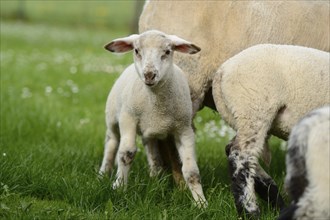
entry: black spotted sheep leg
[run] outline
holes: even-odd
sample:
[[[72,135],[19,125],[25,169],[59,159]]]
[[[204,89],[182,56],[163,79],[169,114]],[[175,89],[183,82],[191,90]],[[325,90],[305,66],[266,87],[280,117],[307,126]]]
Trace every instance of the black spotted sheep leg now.
[[[228,153],[229,168],[229,172],[231,176],[232,184],[232,193],[233,193],[237,210],[240,215],[245,214],[253,216],[258,216],[260,213],[258,206],[256,202],[256,197],[254,192],[254,188],[255,168],[257,164],[257,158],[253,156],[250,156],[248,152],[241,151],[237,145],[237,141],[234,140],[225,148]]]

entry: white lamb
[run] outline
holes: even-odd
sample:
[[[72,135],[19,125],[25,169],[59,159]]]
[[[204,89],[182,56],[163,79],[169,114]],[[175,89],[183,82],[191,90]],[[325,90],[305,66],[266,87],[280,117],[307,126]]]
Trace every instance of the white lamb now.
[[[286,157],[286,168],[287,172],[285,181],[285,185],[293,201],[287,209],[281,211],[279,220],[300,219],[298,220],[319,219],[330,219],[330,156],[329,152],[330,146],[330,105],[325,107],[315,110],[306,115],[292,130],[288,143],[288,151]]]
[[[169,35],[153,30],[144,33],[114,40],[104,47],[110,51],[119,53],[134,50],[134,63],[125,70],[116,82],[109,95],[106,106],[106,118],[107,130],[104,157],[100,170],[101,174],[111,171],[118,146],[118,165],[117,178],[112,188],[116,188],[127,184],[128,172],[136,152],[136,134],[141,135],[147,151],[148,160],[150,167],[150,174],[154,175],[158,172],[159,154],[154,146],[158,139],[163,139],[170,136],[174,139],[182,164],[182,172],[185,180],[195,200],[199,206],[206,206],[207,203],[204,196],[201,184],[199,172],[195,157],[194,133],[191,125],[192,121],[192,105],[188,83],[180,68],[173,63],[173,51],[192,54],[199,52],[199,47],[174,35]]]
[[[244,211],[251,214],[258,214],[259,210],[256,200],[255,190],[259,190],[259,186],[268,186],[269,193],[275,198],[278,191],[274,182],[258,163],[258,159],[263,151],[266,141],[271,133],[283,139],[287,138],[293,126],[308,112],[316,108],[329,104],[330,100],[329,63],[329,53],[322,51],[305,47],[284,45],[261,44],[249,48],[239,53],[225,62],[216,73],[213,84],[213,94],[217,109],[224,120],[237,131],[236,136],[226,148],[229,162],[229,168],[232,181],[232,189],[237,209],[240,213]]]

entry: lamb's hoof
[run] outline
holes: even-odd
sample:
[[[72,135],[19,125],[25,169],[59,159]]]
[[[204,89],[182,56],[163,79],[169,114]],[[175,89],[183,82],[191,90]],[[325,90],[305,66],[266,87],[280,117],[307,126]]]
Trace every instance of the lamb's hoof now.
[[[173,173],[173,178],[175,183],[178,187],[180,190],[185,190],[187,187],[186,183],[183,177],[182,173],[174,172]]]
[[[121,188],[124,186],[123,181],[120,179],[118,179],[113,183],[112,188],[114,190]]]
[[[101,180],[105,178],[105,174],[100,172],[97,174],[97,178],[100,180]]]
[[[149,174],[150,177],[153,178],[157,177],[162,173],[162,169],[160,168],[152,168],[154,169],[150,169]]]
[[[205,200],[198,200],[200,201],[196,201],[196,206],[200,209],[206,209],[208,206],[208,202]]]

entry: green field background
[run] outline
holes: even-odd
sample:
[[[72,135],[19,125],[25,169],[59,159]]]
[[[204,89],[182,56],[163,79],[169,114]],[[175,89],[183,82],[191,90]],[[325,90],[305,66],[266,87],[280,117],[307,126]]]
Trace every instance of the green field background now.
[[[135,1],[1,1],[0,11],[1,15],[1,46],[0,51],[1,73],[1,113],[0,148],[0,219],[237,219],[234,202],[230,190],[230,185],[224,148],[234,133],[221,119],[218,113],[204,108],[194,119],[196,130],[196,148],[203,186],[209,205],[206,210],[199,210],[193,204],[189,190],[179,188],[174,184],[170,174],[165,173],[156,178],[149,178],[146,156],[138,138],[139,149],[131,170],[128,189],[124,191],[111,189],[111,184],[114,179],[113,175],[109,178],[98,178],[97,174],[103,155],[103,143],[105,131],[104,112],[106,98],[116,78],[132,61],[131,54],[115,55],[104,50],[103,46],[114,38],[126,36],[134,31],[136,5]],[[284,142],[272,137],[271,142],[273,159],[268,171],[282,188],[284,173]],[[260,201],[262,210],[262,219],[274,219],[278,213],[270,208],[267,203]]]

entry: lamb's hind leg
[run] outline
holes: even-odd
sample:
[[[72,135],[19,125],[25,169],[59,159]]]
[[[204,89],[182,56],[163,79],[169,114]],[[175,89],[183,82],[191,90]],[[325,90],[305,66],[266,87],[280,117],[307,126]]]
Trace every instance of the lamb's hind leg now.
[[[199,207],[207,207],[207,202],[204,196],[201,183],[200,175],[195,156],[194,134],[192,129],[187,129],[177,136],[175,138],[176,145],[178,149],[178,152],[182,162],[182,172],[185,180],[191,192],[194,199]]]
[[[265,171],[262,167],[261,167],[259,163],[256,169],[255,184],[255,190],[262,199],[270,203],[272,207],[280,209],[284,208],[285,204],[283,199],[281,195],[280,194],[278,187],[275,182]]]
[[[259,195],[261,199],[270,203],[273,208],[280,209],[284,208],[285,204],[284,201],[279,192],[279,190],[275,182],[266,172],[262,167],[261,167],[259,163],[256,170],[255,185],[255,190],[258,195]],[[271,154],[269,149],[268,142],[269,136],[266,137],[265,143],[263,147],[263,160],[268,167],[270,164],[271,159]]]
[[[255,181],[254,181],[256,174],[256,169],[258,161],[257,157],[252,154],[248,151],[241,148],[239,144],[238,137],[231,143],[232,144],[228,158],[229,166],[229,172],[231,176],[232,184],[232,191],[235,201],[235,203],[238,213],[241,214],[245,213],[258,216],[260,212],[257,204],[256,197],[254,189],[255,185]]]
[[[241,214],[245,213],[249,215],[254,215],[258,216],[260,212],[257,203],[255,191],[255,180],[258,176],[259,166],[258,159],[262,152],[266,137],[267,137],[267,133],[271,124],[272,118],[267,118],[267,115],[261,116],[263,114],[252,114],[259,116],[253,119],[250,114],[249,116],[241,114],[241,118],[237,118],[237,135],[227,148],[230,174],[232,179],[232,190],[235,200],[235,204],[238,211]],[[246,122],[245,118],[249,118],[250,124]]]
[[[159,147],[160,154],[162,158],[163,164],[163,168],[172,171],[172,175],[175,183],[181,188],[184,188],[185,182],[182,172],[182,163],[181,163],[174,139],[171,135],[164,140],[158,140],[157,145],[158,149]]]
[[[162,158],[159,151],[160,151],[158,143],[156,139],[143,139],[143,145],[144,145],[146,150],[149,167],[150,173],[150,177],[153,177],[157,175],[162,171],[163,167],[163,163]]]
[[[280,194],[277,186],[274,180],[266,173],[262,167],[258,163],[256,170],[256,175],[254,179],[255,183],[255,190],[262,199],[268,202],[270,202],[272,206],[278,208],[282,209],[285,205],[283,200]],[[234,140],[235,142],[235,137],[231,142],[231,143],[226,146],[226,153],[227,157],[229,156],[231,148],[233,145]],[[265,142],[264,148],[267,148],[268,151],[268,144],[267,146]],[[267,161],[268,164],[271,161]]]

